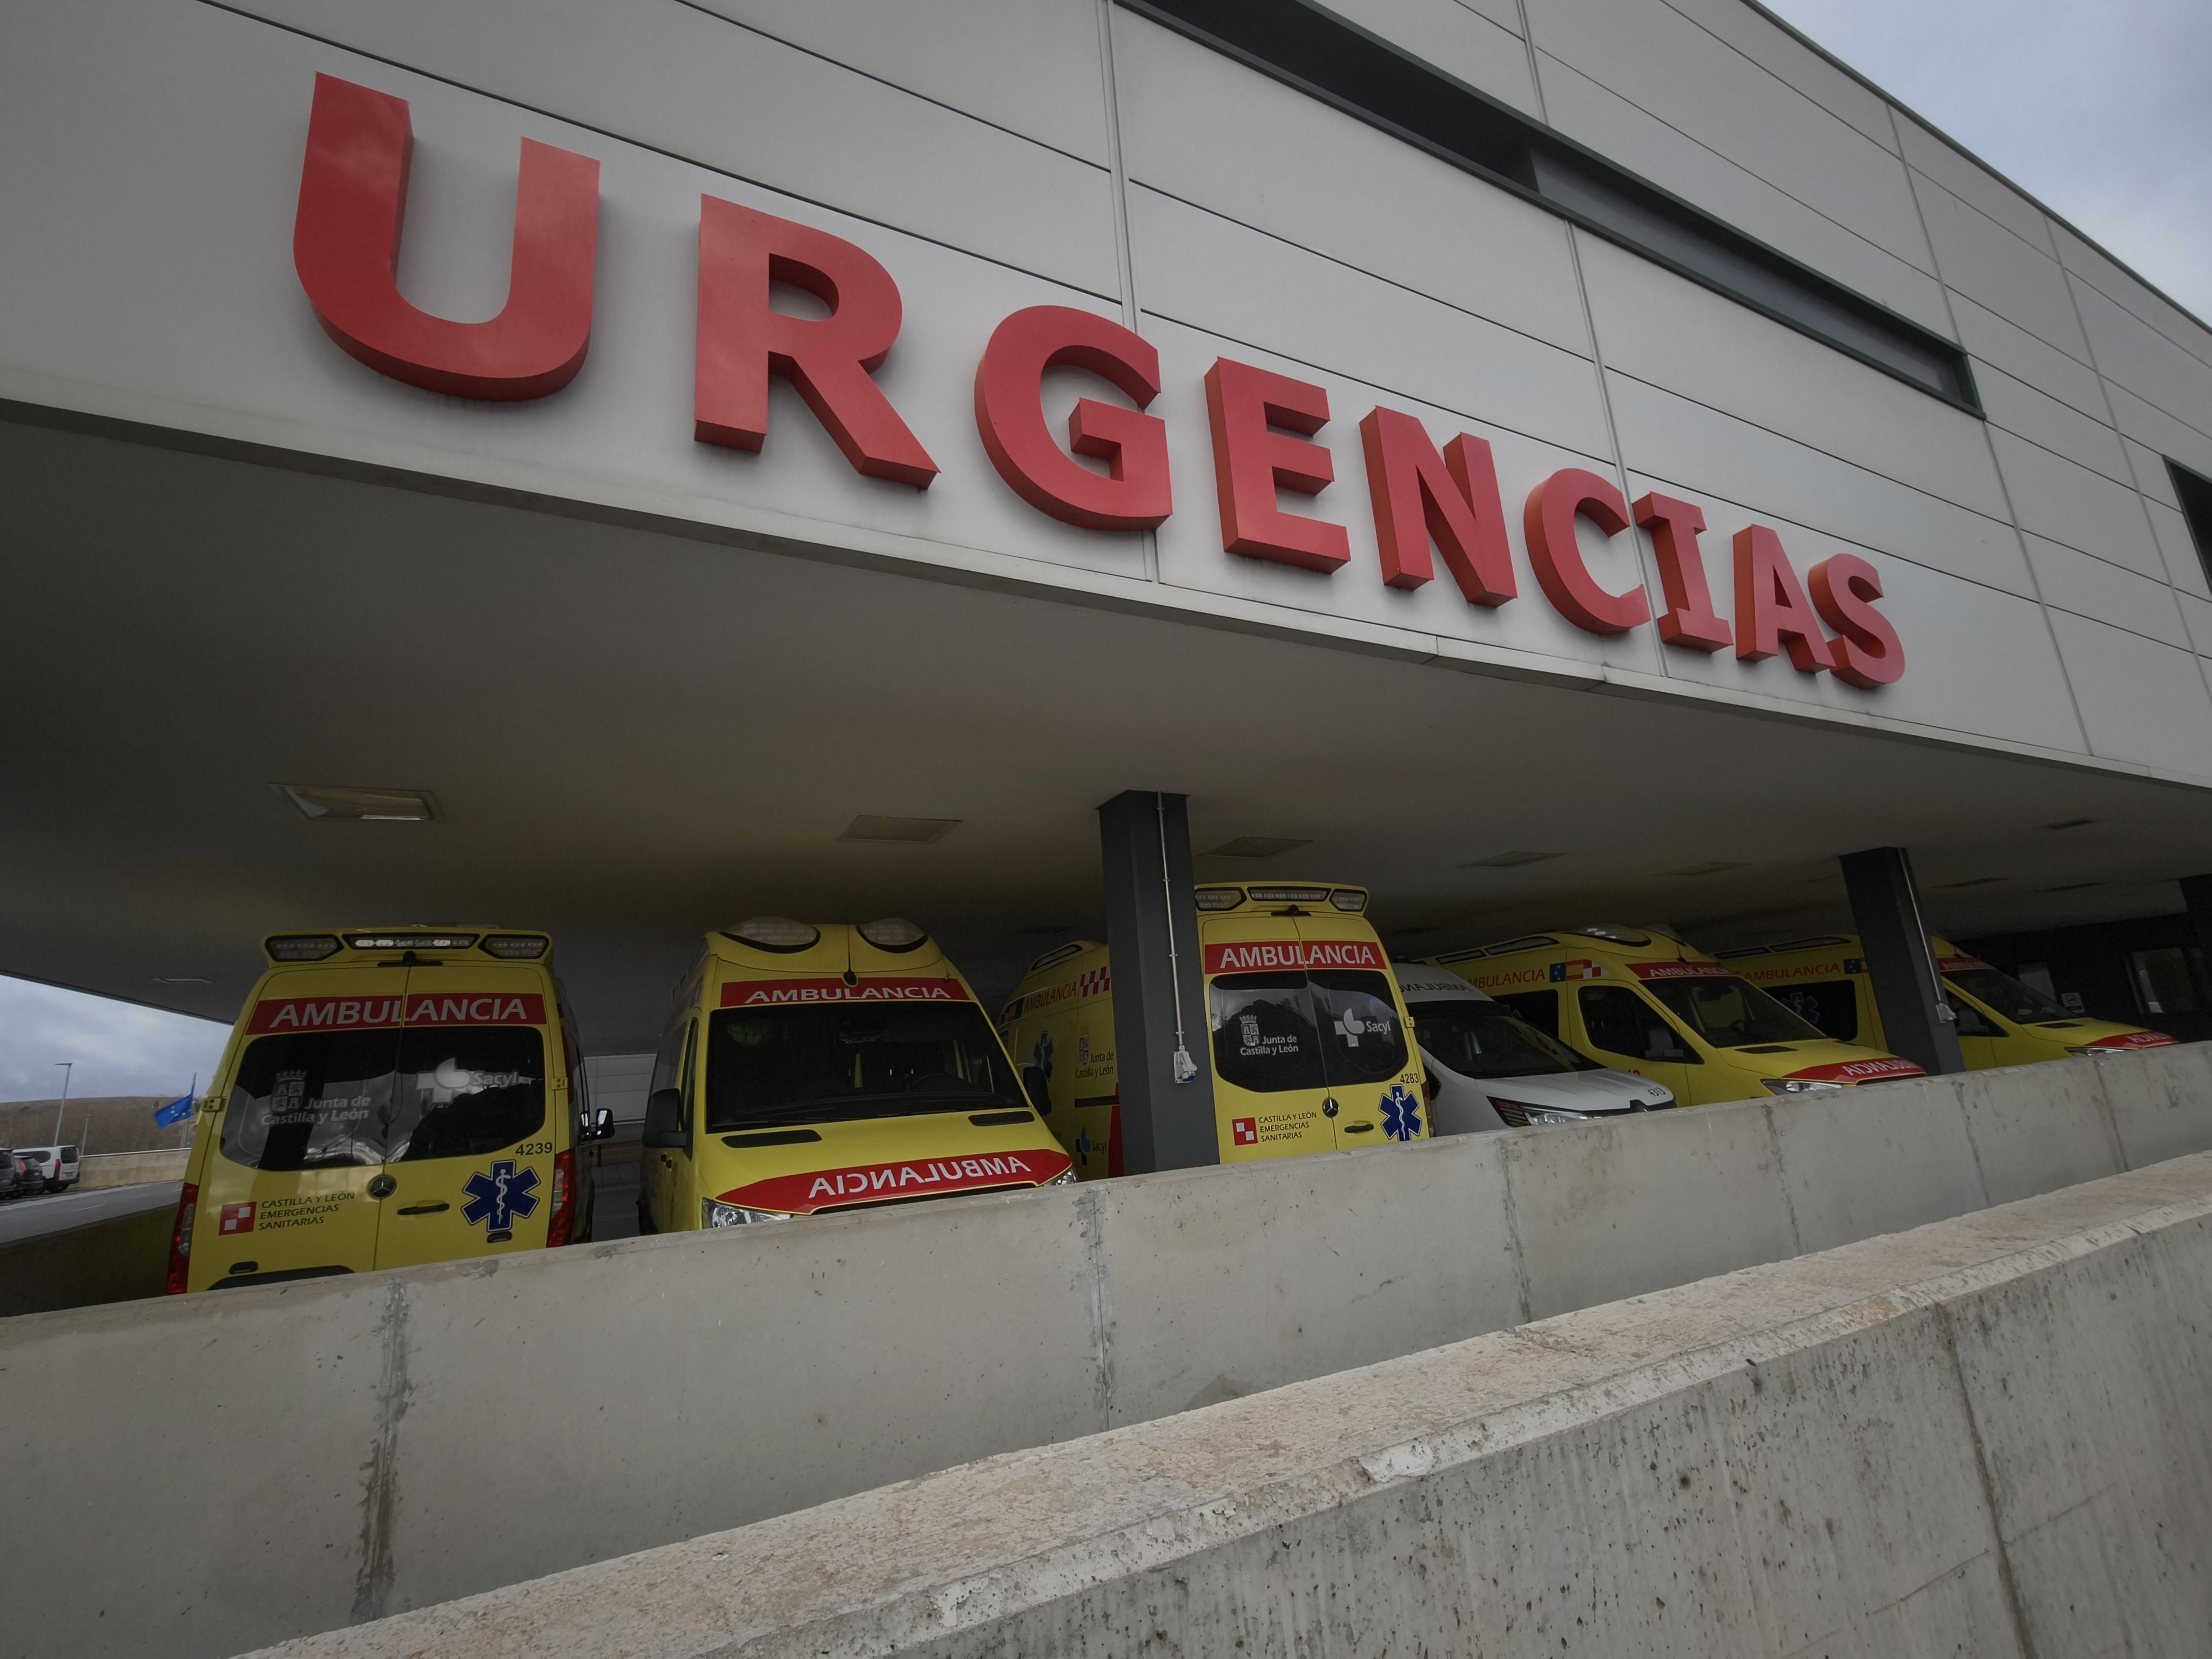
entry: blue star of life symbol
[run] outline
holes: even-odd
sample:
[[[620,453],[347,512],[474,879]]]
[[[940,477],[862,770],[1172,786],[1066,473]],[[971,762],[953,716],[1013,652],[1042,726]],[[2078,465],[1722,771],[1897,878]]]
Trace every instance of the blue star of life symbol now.
[[[535,1169],[523,1168],[518,1173],[516,1159],[494,1160],[489,1172],[475,1172],[465,1184],[464,1192],[470,1198],[461,1212],[465,1223],[471,1225],[489,1223],[489,1231],[510,1230],[514,1217],[528,1218],[540,1202],[534,1191],[540,1181]]]
[[[1409,1140],[1420,1135],[1419,1101],[1401,1084],[1394,1084],[1390,1092],[1379,1102],[1386,1135],[1391,1140]]]
[[[1075,1144],[1075,1149],[1078,1152],[1079,1160],[1087,1167],[1088,1158],[1091,1151],[1095,1149],[1095,1144],[1088,1136],[1087,1126],[1080,1133]]]

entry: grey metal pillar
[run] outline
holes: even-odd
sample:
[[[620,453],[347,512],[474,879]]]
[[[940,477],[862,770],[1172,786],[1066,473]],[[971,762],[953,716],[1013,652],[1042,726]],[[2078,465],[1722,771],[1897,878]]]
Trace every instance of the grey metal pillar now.
[[[1842,856],[1839,860],[1889,1051],[1915,1061],[1932,1074],[1956,1073],[1966,1069],[1953,1015],[1943,996],[1925,925],[1922,919],[1908,853],[1901,848],[1877,848]]]
[[[1185,796],[1131,790],[1099,806],[1124,1167],[1130,1173],[1218,1164],[1219,1158]]]

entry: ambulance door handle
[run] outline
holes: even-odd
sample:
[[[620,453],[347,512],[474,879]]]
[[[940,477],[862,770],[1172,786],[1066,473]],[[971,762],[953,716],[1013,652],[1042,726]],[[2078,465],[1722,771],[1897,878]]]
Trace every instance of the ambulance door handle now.
[[[416,1204],[400,1207],[396,1213],[402,1215],[414,1215],[437,1212],[448,1210],[451,1206],[449,1202],[441,1200]]]

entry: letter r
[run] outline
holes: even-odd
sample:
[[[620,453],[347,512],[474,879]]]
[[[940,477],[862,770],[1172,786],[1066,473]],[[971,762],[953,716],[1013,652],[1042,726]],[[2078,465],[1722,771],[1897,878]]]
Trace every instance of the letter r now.
[[[903,312],[896,283],[880,264],[859,246],[817,229],[710,197],[702,197],[694,435],[699,441],[757,453],[768,433],[769,378],[781,375],[795,388],[857,471],[926,489],[939,471],[872,379],[900,331]],[[774,309],[770,285],[779,281],[805,289],[830,307],[828,319],[800,319]]]

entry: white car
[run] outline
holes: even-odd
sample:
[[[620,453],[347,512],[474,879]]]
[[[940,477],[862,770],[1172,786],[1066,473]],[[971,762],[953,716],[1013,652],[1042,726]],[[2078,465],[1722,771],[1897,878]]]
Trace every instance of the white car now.
[[[1448,970],[1411,963],[1392,964],[1411,1015],[1427,1077],[1432,1133],[1443,1135],[1570,1122],[1674,1107],[1675,1098],[1665,1086],[1633,1073],[1601,1066],[1511,1012],[1509,1009]]]
[[[60,1192],[76,1183],[80,1176],[80,1148],[74,1145],[59,1145],[40,1147],[20,1147],[14,1149],[17,1156],[29,1161],[34,1167],[48,1192]]]

